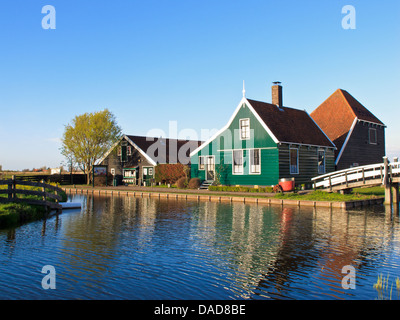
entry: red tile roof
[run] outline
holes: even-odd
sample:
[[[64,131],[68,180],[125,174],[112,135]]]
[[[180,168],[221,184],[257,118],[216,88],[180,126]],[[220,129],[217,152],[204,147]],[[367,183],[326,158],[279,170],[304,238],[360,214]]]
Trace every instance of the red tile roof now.
[[[331,147],[335,147],[332,143],[314,121],[306,111],[285,107],[278,108],[276,105],[258,101],[247,99],[251,105],[266,125],[280,142],[285,142],[302,144]]]
[[[385,125],[377,118],[358,101],[346,91],[341,89],[338,89],[317,108],[311,113],[311,116],[318,125],[335,144],[339,152],[342,147],[347,135],[350,130],[354,120],[356,118],[381,125]]]

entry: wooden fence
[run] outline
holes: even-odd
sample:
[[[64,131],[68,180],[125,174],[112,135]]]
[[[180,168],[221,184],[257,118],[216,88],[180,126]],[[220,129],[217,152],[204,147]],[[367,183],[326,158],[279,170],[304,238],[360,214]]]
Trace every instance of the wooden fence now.
[[[85,184],[86,184],[87,180],[87,178],[85,174],[56,174],[52,175],[46,174],[37,174],[35,175],[18,175],[17,174],[16,179],[24,181],[32,181],[39,182],[43,180],[49,182],[53,183],[57,183],[61,185]]]
[[[50,185],[43,182],[38,182],[17,180],[14,175],[12,179],[4,180],[0,180],[0,185],[6,185],[9,187],[6,189],[0,189],[0,203],[24,203],[44,206],[48,209],[52,209],[61,210],[62,208],[61,204],[58,202],[62,200],[61,194],[63,190],[55,186]],[[40,188],[40,190],[35,190],[19,189],[18,187],[19,185]],[[26,198],[22,196],[35,196],[40,199]],[[53,193],[47,191],[47,190],[55,192]],[[5,197],[2,195],[6,195]]]

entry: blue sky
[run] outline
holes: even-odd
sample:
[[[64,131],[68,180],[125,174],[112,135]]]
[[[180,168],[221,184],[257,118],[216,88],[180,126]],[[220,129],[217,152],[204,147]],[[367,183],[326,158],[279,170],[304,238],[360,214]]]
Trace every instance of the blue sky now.
[[[148,1],[120,0],[109,1],[13,0],[2,0],[0,6],[0,35],[1,39],[0,62],[0,164],[4,169],[11,170],[46,166],[58,167],[63,159],[59,152],[60,142],[65,126],[77,115],[109,108],[126,134],[145,135],[152,129],[160,129],[173,138],[173,132],[169,133],[170,121],[176,121],[178,132],[189,127],[200,134],[202,129],[218,129],[225,125],[242,97],[242,81],[246,83],[247,98],[271,102],[270,86],[273,81],[280,80],[283,86],[284,105],[311,112],[338,88],[345,89],[386,124],[386,147],[388,156],[400,155],[400,107],[400,1],[334,0],[297,1],[237,0],[152,0]],[[41,9],[46,5],[52,5],[56,10],[56,30],[43,30]],[[342,7],[350,4],[356,9],[356,30],[342,29]]]

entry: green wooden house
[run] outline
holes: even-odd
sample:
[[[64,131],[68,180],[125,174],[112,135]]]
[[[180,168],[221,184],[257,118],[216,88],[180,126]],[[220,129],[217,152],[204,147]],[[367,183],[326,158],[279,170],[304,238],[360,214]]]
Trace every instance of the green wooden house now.
[[[224,185],[249,185],[270,186],[278,184],[280,179],[289,178],[294,178],[296,184],[309,184],[312,177],[330,172],[335,170],[335,146],[309,115],[306,111],[286,107],[282,106],[282,87],[278,81],[272,87],[272,104],[253,100],[246,98],[243,89],[243,97],[227,124],[212,137],[191,153],[191,175],[209,183],[214,182]]]

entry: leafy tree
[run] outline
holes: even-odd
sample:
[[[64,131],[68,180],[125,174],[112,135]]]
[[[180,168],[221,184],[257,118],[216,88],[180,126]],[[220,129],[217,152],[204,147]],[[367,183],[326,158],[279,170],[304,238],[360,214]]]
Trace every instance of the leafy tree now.
[[[82,170],[87,176],[87,183],[90,184],[90,175],[96,161],[100,159],[103,155],[121,136],[121,129],[117,124],[115,117],[107,108],[105,110],[93,113],[87,113],[77,116],[72,120],[72,124],[66,125],[62,140],[61,153],[70,161],[77,163]]]

